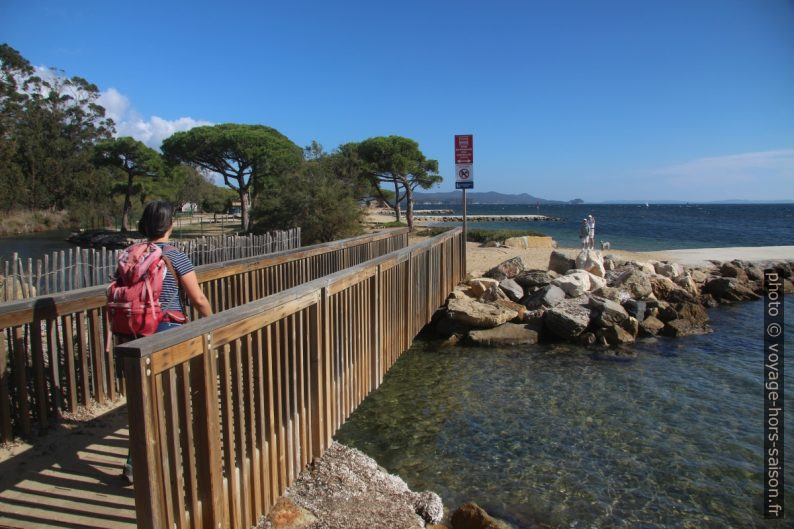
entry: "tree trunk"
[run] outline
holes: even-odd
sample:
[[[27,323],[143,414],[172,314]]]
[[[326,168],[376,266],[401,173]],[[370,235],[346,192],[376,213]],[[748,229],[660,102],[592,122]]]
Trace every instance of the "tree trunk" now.
[[[406,218],[408,226],[410,232],[413,232],[414,229],[413,224],[413,210],[414,204],[413,191],[410,186],[406,186],[406,194],[405,192],[406,200]]]
[[[394,185],[395,189],[395,199],[394,207],[396,222],[400,222],[401,220],[400,202],[399,197],[399,184],[395,181]]]
[[[126,191],[124,204],[123,209],[122,222],[121,231],[124,232],[130,231],[129,228],[129,215],[132,206],[131,197],[133,185],[133,176],[130,172],[128,175],[128,186]]]
[[[242,232],[247,233],[250,227],[250,220],[249,215],[250,211],[250,193],[248,189],[244,189],[241,187],[239,194],[240,194],[241,206]]]

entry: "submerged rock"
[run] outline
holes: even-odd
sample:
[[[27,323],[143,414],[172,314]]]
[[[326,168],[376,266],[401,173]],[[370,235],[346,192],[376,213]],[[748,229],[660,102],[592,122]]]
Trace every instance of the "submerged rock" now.
[[[452,529],[512,529],[508,524],[491,516],[476,503],[470,502],[461,506],[452,514],[451,519]]]
[[[492,346],[528,345],[538,343],[539,336],[537,331],[526,325],[510,323],[506,323],[495,328],[483,330],[473,330],[469,332],[468,336],[471,341],[477,345]]]

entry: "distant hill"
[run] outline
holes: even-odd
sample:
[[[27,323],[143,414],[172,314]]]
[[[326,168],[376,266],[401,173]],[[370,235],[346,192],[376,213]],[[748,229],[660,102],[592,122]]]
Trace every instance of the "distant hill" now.
[[[576,199],[571,201],[567,201],[550,200],[536,197],[527,193],[517,194],[507,194],[495,192],[467,192],[467,200],[469,204],[529,204],[533,205],[538,204],[559,204],[582,203],[581,199]],[[452,191],[446,192],[415,193],[415,201],[417,205],[433,205],[456,204],[460,203],[461,199],[461,191]]]
[[[599,202],[598,204],[612,205],[635,204],[643,204],[645,203],[659,205],[677,205],[692,204],[715,205],[768,204],[793,204],[794,200],[757,200],[735,199],[712,201],[694,201],[672,200],[651,200],[647,201],[637,200],[614,200]]]

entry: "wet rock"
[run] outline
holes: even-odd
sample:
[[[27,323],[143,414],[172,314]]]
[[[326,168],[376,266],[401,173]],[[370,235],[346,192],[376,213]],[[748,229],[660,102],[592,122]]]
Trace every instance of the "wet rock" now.
[[[542,307],[552,308],[565,299],[565,292],[559,287],[550,283],[522,299],[522,303],[527,309],[532,310],[538,309]]]
[[[695,324],[704,325],[709,322],[709,318],[708,313],[704,307],[695,303],[679,303],[674,306],[679,319],[682,319],[691,321]]]
[[[596,336],[600,338],[604,338],[609,345],[615,345],[633,343],[634,341],[634,336],[617,324],[612,326],[600,329],[596,332]]]
[[[468,298],[459,300],[455,299],[448,302],[447,311],[450,319],[477,328],[490,328],[495,327],[513,319],[519,314],[515,311],[492,303],[484,303]]]
[[[507,278],[499,282],[499,286],[504,293],[513,301],[518,301],[524,297],[524,290],[515,280]]]
[[[423,491],[425,492],[415,493],[413,504],[415,512],[428,524],[436,524],[440,522],[444,515],[444,507],[441,498],[435,493],[431,491]]]
[[[576,269],[585,270],[598,277],[604,277],[606,272],[601,254],[598,251],[591,249],[583,250],[576,256],[575,265]]]
[[[595,356],[598,360],[619,361],[629,361],[637,358],[638,354],[634,348],[627,347],[618,345],[617,347],[609,349],[608,348],[602,349],[596,352]]]
[[[545,327],[556,336],[563,339],[570,339],[575,337],[582,333],[588,326],[591,318],[591,310],[587,305],[588,299],[583,296],[579,298],[566,299],[554,307],[546,311],[544,318]]]
[[[724,277],[717,277],[706,282],[703,288],[704,292],[712,295],[716,299],[721,302],[735,302],[761,298],[736,278]]]
[[[487,277],[495,279],[499,281],[509,278],[514,278],[526,269],[523,260],[518,255],[501,263],[484,274]]]
[[[631,335],[636,338],[639,332],[639,323],[637,319],[631,316],[630,316],[622,322],[620,326]]]
[[[502,521],[492,517],[483,509],[475,503],[470,502],[461,506],[452,514],[451,519],[452,529],[511,529],[509,525]]]
[[[690,302],[694,301],[694,296],[676,284],[669,278],[661,276],[655,276],[650,279],[653,293],[657,299],[673,302],[682,302],[686,301]]]
[[[490,346],[506,346],[534,344],[538,343],[538,332],[525,325],[510,323],[506,323],[495,328],[483,330],[473,330],[469,332],[468,336],[471,341],[477,345]]]
[[[548,269],[563,275],[570,270],[575,268],[575,261],[569,258],[563,253],[556,251],[551,251]]]
[[[691,335],[704,334],[710,331],[709,330],[708,326],[701,325],[691,320],[681,319],[676,319],[666,323],[660,333],[660,334],[671,337],[679,337]]]
[[[639,323],[639,336],[655,336],[664,328],[665,324],[654,316],[647,316],[643,321]]]
[[[586,346],[590,346],[595,344],[597,340],[596,335],[592,332],[584,332],[575,338],[575,343],[579,345]]]
[[[647,297],[653,292],[652,286],[648,275],[640,270],[636,269],[629,269],[616,278],[614,285],[613,285],[629,292],[634,299],[641,299]]]
[[[710,294],[706,293],[707,294],[701,294],[698,298],[698,302],[703,306],[707,308],[714,308],[719,306],[719,302]]]
[[[540,287],[549,284],[553,279],[546,270],[530,270],[521,273],[513,279],[524,288],[531,288]]]

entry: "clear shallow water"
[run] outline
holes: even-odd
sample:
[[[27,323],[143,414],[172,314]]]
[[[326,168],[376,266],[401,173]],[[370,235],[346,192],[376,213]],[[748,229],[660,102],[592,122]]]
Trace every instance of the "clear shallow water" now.
[[[392,368],[381,387],[362,404],[338,433],[337,440],[363,450],[390,471],[401,475],[414,490],[435,490],[451,509],[466,501],[476,501],[491,512],[527,529],[535,520],[575,528],[740,528],[785,527],[764,520],[759,513],[762,493],[762,371],[761,302],[712,310],[713,335],[638,343],[639,358],[628,362],[597,361],[575,345],[494,349],[466,347],[437,351],[419,341]],[[789,478],[786,493],[793,499],[794,456],[788,455],[785,471]],[[792,382],[787,382],[786,418],[791,426]],[[794,351],[792,318],[787,318],[787,350]],[[786,312],[794,315],[794,303],[787,301]]]
[[[596,217],[596,245],[602,240],[611,242],[612,248],[637,251],[738,246],[794,245],[794,204],[756,205],[652,205],[648,207],[637,205],[558,205],[554,206],[504,205],[482,205],[472,204],[466,209],[470,215],[517,215],[538,214],[563,218],[563,222],[505,222],[469,223],[472,227],[516,229],[538,231],[554,237],[562,246],[579,247],[578,231],[581,220],[590,213]],[[450,208],[460,213],[461,207]]]

